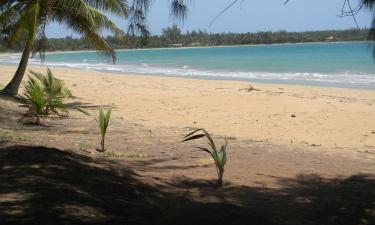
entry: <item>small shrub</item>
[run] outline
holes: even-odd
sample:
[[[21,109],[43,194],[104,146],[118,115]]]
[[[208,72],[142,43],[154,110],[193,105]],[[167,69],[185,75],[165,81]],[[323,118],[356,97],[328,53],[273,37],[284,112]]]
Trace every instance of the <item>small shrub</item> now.
[[[70,90],[66,88],[62,80],[60,80],[54,77],[50,69],[47,69],[47,76],[30,70],[30,74],[29,79],[25,84],[25,89],[23,94],[20,98],[28,109],[27,113],[25,115],[22,119],[27,116],[33,117],[36,119],[35,123],[36,125],[40,124],[40,119],[41,115],[56,114],[60,115],[60,112],[63,112],[67,113],[63,100],[68,97],[72,97]]]
[[[36,72],[30,70],[29,72],[40,82],[40,86],[42,87],[45,98],[47,102],[45,109],[44,109],[46,114],[59,114],[59,110],[66,112],[63,100],[68,97],[72,97],[72,94],[70,90],[66,88],[64,83],[62,80],[55,78],[50,69],[48,67],[46,75]]]
[[[222,179],[223,179],[224,170],[227,159],[226,153],[227,143],[228,145],[228,141],[225,137],[225,144],[221,146],[220,150],[218,150],[212,138],[208,132],[206,130],[202,129],[198,129],[188,134],[183,138],[182,142],[184,142],[202,138],[206,137],[208,139],[208,143],[210,147],[210,149],[199,147],[195,147],[206,152],[213,158],[217,170],[218,180],[218,184],[221,186],[223,183]],[[195,134],[199,132],[202,132],[199,134]]]
[[[23,96],[19,96],[25,105],[28,109],[28,110],[24,117],[26,116],[30,116],[35,118],[35,124],[38,125],[40,124],[40,118],[43,113],[44,113],[44,109],[46,108],[47,104],[46,98],[45,98],[43,90],[39,83],[34,79],[30,76],[29,79],[26,84]]]

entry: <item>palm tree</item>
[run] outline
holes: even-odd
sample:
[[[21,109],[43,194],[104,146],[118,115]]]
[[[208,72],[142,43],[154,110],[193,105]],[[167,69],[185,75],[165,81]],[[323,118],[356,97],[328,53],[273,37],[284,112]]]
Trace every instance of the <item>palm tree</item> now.
[[[356,16],[359,12],[365,8],[373,13],[375,13],[375,0],[358,0],[359,2],[356,6],[352,7],[352,2],[349,0],[343,0],[342,15],[340,16],[349,16],[353,17],[354,21],[358,27]],[[375,43],[374,45],[375,37],[375,14],[374,14],[370,29],[368,36],[368,40],[372,42],[373,52],[373,57],[375,60]],[[345,7],[349,8],[347,9],[349,10],[344,10]]]
[[[21,40],[25,42],[20,62],[16,71],[13,77],[6,87],[1,92],[8,95],[17,95],[19,87],[25,72],[31,52],[35,50],[39,51],[43,59],[43,49],[46,40],[45,29],[48,23],[52,22],[56,22],[79,34],[95,47],[97,51],[115,62],[116,58],[116,54],[101,35],[104,30],[108,30],[118,36],[125,33],[105,15],[111,14],[130,20],[129,31],[134,34],[139,32],[143,35],[148,35],[148,31],[145,16],[151,4],[151,0],[132,0],[130,3],[125,0],[0,0],[0,32],[2,36],[6,36],[7,41],[10,45],[16,41]],[[185,4],[185,0],[171,0],[172,16],[177,17],[184,18],[186,14],[187,8]]]
[[[375,0],[360,0],[360,5],[359,9],[360,9],[364,6],[365,7],[374,13],[375,11]],[[375,41],[375,16],[374,14],[373,18],[369,34],[369,40],[374,41]],[[375,48],[373,48],[373,55],[375,58]]]

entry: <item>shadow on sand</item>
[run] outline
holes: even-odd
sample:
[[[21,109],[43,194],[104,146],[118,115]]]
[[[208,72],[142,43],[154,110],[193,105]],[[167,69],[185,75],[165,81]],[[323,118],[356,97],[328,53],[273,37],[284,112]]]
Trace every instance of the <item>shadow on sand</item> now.
[[[141,177],[117,161],[87,157],[74,152],[42,147],[15,145],[8,143],[0,143],[0,159],[0,224],[159,224],[252,224],[256,225],[267,224],[298,224],[302,225],[315,224],[320,225],[329,224],[342,225],[375,224],[375,179],[369,175],[356,175],[348,178],[324,179],[317,175],[300,175],[295,178],[278,180],[284,188],[278,189],[260,188],[228,184],[221,188],[217,188],[212,181],[192,180],[185,178],[175,178],[168,183],[150,186],[140,181]],[[195,197],[191,197],[191,191]]]

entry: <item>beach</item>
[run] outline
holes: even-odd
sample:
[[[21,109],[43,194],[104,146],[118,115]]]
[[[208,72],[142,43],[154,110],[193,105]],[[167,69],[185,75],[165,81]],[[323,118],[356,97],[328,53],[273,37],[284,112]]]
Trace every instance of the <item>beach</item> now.
[[[165,133],[192,127],[204,128],[218,136],[271,143],[287,147],[294,146],[299,146],[314,150],[319,149],[326,152],[345,152],[349,154],[357,155],[357,150],[366,151],[375,151],[375,91],[338,88],[330,88],[290,85],[253,83],[236,81],[202,80],[153,76],[143,76],[124,74],[115,74],[59,68],[51,68],[56,76],[66,82],[76,98],[72,100],[83,104],[100,105],[112,105],[114,109],[113,117],[121,118],[125,121],[137,123],[152,130],[160,130]],[[2,66],[0,70],[0,83],[5,84],[10,78],[16,68],[11,66]],[[30,67],[29,69],[43,72],[45,67]],[[249,90],[251,84],[256,90]]]
[[[235,81],[203,80],[194,79],[107,73],[51,67],[55,77],[63,79],[75,97],[65,102],[69,116],[47,116],[42,118],[40,126],[30,125],[26,120],[20,121],[26,110],[20,103],[0,97],[0,152],[2,177],[1,188],[6,193],[0,195],[0,208],[7,222],[19,217],[19,208],[32,205],[31,216],[44,212],[46,208],[59,208],[43,218],[48,222],[63,217],[71,221],[83,220],[96,223],[100,220],[122,222],[130,220],[137,221],[152,218],[160,224],[190,224],[205,211],[203,221],[222,221],[234,215],[240,223],[252,221],[256,224],[280,224],[269,221],[288,221],[282,224],[323,224],[329,218],[337,218],[339,224],[346,224],[346,218],[358,218],[352,212],[364,204],[363,215],[373,221],[375,138],[375,92],[368,90],[254,83]],[[227,157],[223,187],[217,186],[214,162],[208,154],[195,148],[208,146],[203,140],[181,143],[183,136],[197,128],[204,128],[210,131],[218,147],[228,138]],[[106,152],[99,154],[100,136],[97,118],[100,105],[114,107],[106,136]],[[12,66],[1,66],[0,71],[0,83],[5,84],[11,77],[16,68]],[[88,111],[91,117],[74,110],[74,106],[79,106]],[[32,70],[44,72],[46,67],[31,67]],[[9,209],[6,204],[18,205]],[[218,208],[226,212],[218,215]],[[318,216],[323,208],[325,216]],[[18,194],[21,189],[27,194]]]
[[[375,0],[349,1],[284,1],[271,3],[264,1],[195,1],[174,0],[166,1],[123,1],[119,0],[85,1],[0,1],[0,223],[10,225],[107,225],[111,224],[158,225],[224,224],[241,225],[375,225]]]

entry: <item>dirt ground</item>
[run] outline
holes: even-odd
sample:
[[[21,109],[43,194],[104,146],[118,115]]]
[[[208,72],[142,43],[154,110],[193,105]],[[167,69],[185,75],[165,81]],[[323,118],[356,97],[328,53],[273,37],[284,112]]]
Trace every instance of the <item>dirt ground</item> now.
[[[2,224],[222,224],[351,224],[375,224],[375,153],[367,150],[353,149],[358,154],[350,154],[320,150],[321,146],[278,146],[268,142],[231,137],[228,149],[228,161],[224,177],[224,187],[217,187],[215,182],[216,172],[212,162],[206,153],[195,150],[194,146],[203,146],[204,142],[180,143],[181,137],[194,128],[162,127],[151,129],[115,116],[111,120],[107,141],[108,152],[103,155],[97,154],[95,149],[99,147],[99,131],[94,117],[85,116],[71,109],[68,117],[55,117],[43,118],[43,126],[35,126],[19,121],[25,109],[17,102],[0,98],[0,220]],[[83,107],[94,112],[98,106],[87,103]],[[224,137],[214,136],[220,143]],[[67,106],[74,107],[74,100]]]

